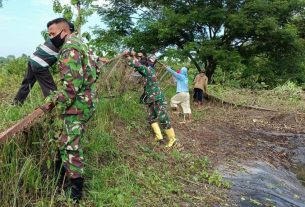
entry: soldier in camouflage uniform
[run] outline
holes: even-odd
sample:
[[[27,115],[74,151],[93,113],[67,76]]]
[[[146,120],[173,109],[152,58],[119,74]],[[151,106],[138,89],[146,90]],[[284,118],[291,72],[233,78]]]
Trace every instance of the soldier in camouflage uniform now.
[[[52,105],[57,105],[63,119],[64,123],[63,131],[59,140],[59,147],[60,157],[59,162],[56,162],[56,168],[60,167],[62,161],[63,166],[60,171],[60,182],[63,182],[65,176],[71,180],[71,196],[74,201],[78,202],[81,197],[84,179],[83,178],[84,167],[83,158],[83,151],[80,144],[84,134],[86,124],[93,114],[95,107],[95,99],[97,72],[95,67],[96,63],[92,59],[92,54],[90,54],[88,46],[81,41],[75,34],[71,34],[68,30],[67,22],[56,19],[48,23],[48,30],[51,38],[61,49],[59,53],[58,63],[60,72],[60,78],[62,85],[61,89],[54,92],[46,99],[50,107],[44,108],[45,112],[52,109]]]
[[[165,132],[169,140],[166,145],[166,149],[172,147],[176,140],[174,130],[171,125],[171,122],[167,114],[166,108],[163,103],[164,101],[164,96],[160,89],[157,79],[155,70],[149,62],[147,66],[142,65],[137,59],[134,52],[131,53],[132,58],[130,58],[128,51],[123,54],[130,59],[129,65],[137,71],[145,78],[144,85],[144,95],[145,97],[141,100],[147,105],[149,109],[149,113],[148,122],[150,123],[153,130],[155,134],[155,141],[158,142],[162,140],[163,138],[158,122],[155,120],[158,118],[161,125],[165,130]]]

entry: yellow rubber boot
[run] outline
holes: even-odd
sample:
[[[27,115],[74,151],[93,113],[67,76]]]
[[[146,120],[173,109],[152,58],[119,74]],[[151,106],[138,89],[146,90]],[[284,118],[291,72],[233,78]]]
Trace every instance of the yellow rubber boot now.
[[[157,122],[156,122],[152,124],[151,123],[151,127],[152,127],[155,134],[155,139],[153,139],[157,142],[163,139],[163,138],[160,127],[159,126]]]
[[[169,140],[169,141],[166,145],[165,147],[167,148],[171,148],[176,141],[174,129],[172,128],[165,130],[165,132]]]

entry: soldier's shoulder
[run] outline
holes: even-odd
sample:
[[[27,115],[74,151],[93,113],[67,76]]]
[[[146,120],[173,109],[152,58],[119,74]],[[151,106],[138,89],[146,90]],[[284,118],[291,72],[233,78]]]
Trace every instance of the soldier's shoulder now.
[[[75,37],[72,37],[68,39],[63,47],[66,48],[73,48],[77,47],[75,48],[80,48],[82,47],[84,43],[81,43],[83,42],[79,39]]]
[[[65,42],[65,43],[61,50],[62,53],[65,53],[70,51],[77,50],[78,52],[82,52],[87,50],[86,44],[81,41],[78,37],[72,36]]]

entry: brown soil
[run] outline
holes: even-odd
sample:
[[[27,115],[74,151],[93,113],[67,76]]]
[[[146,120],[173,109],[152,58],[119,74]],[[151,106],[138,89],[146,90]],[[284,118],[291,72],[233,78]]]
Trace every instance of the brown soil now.
[[[290,167],[289,154],[286,150],[287,146],[294,147],[287,138],[285,134],[305,133],[305,127],[304,125],[305,115],[299,114],[251,110],[238,107],[234,108],[213,103],[210,103],[199,109],[194,109],[194,119],[192,123],[182,124],[178,123],[183,119],[180,115],[171,114],[171,118],[179,143],[183,146],[178,149],[183,153],[199,158],[207,155],[213,167],[224,164],[233,168],[238,168],[237,164],[242,164],[250,161],[261,160],[272,164],[278,166]],[[200,206],[204,205],[211,206],[224,205],[225,195],[224,191],[217,189],[209,189],[208,191],[204,185],[200,186],[196,183],[185,180],[181,181],[185,187],[184,191],[190,194],[196,199],[200,197],[197,203],[193,201],[191,206]],[[127,146],[126,143],[118,143],[123,151],[128,152],[129,156],[126,158],[130,165],[136,167],[135,158],[141,155],[140,151],[134,150],[134,147],[141,145],[150,148],[154,147],[150,144],[152,139],[152,133],[149,135],[145,134],[150,127],[136,129],[137,138],[132,140]],[[160,167],[159,162],[152,159],[148,163],[156,168]],[[171,159],[165,161],[175,168],[177,163]],[[154,151],[159,152],[161,148],[154,148]],[[124,131],[124,129],[116,129],[116,131]],[[182,206],[186,203],[181,202]]]
[[[185,150],[199,156],[206,155],[212,160],[215,165],[232,160],[239,162],[247,162],[248,159],[255,160],[255,159],[266,160],[274,164],[280,163],[284,164],[288,161],[285,152],[273,150],[275,145],[280,147],[288,144],[286,136],[276,136],[275,140],[273,134],[280,134],[291,133],[296,134],[305,133],[305,124],[304,126],[305,115],[292,113],[288,114],[277,112],[269,112],[256,110],[252,110],[240,108],[223,107],[212,104],[209,104],[194,113],[200,113],[200,117],[197,118],[191,123],[184,124],[174,123],[176,133]],[[173,120],[182,119],[181,117],[172,117]]]

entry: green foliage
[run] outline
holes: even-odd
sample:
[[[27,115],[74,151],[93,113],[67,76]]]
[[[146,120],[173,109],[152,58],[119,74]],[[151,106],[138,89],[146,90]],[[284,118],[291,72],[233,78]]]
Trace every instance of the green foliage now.
[[[134,93],[126,93],[118,98],[110,99],[101,99],[97,106],[95,115],[91,120],[85,138],[82,142],[85,152],[85,161],[86,193],[80,205],[87,206],[99,206],[103,205],[116,206],[170,206],[174,203],[178,203],[187,198],[191,200],[191,196],[183,188],[177,176],[190,179],[194,174],[200,178],[199,182],[209,182],[200,175],[203,165],[205,170],[211,172],[210,183],[216,185],[222,182],[218,174],[214,174],[209,169],[208,158],[199,159],[175,150],[171,153],[155,151],[149,144],[151,135],[146,125],[146,115],[145,108],[138,103],[138,92]],[[72,206],[72,202],[64,195],[57,195],[55,191],[56,178],[54,176],[54,157],[56,150],[56,142],[62,123],[53,117],[51,122],[49,116],[38,122],[26,133],[12,139],[8,143],[0,144],[1,162],[0,189],[5,189],[5,186],[12,186],[12,191],[6,191],[0,190],[1,198],[1,205],[6,206],[34,205],[41,206]],[[28,113],[40,104],[42,100],[38,95],[39,90],[34,90],[35,100],[30,97],[22,108],[12,106],[5,104],[0,105],[1,114],[5,114],[0,123],[6,123],[0,127],[5,128]],[[186,170],[185,163],[190,163],[190,168],[193,163],[198,163],[199,169],[193,169],[191,174]],[[144,142],[141,140],[145,137]]]
[[[210,79],[218,68],[224,73],[235,81],[234,73],[236,73],[236,81],[233,85],[255,88],[275,87],[278,83],[282,84],[289,79],[300,84],[305,82],[304,47],[304,25],[303,21],[305,14],[303,10],[305,2],[301,0],[278,0],[266,1],[262,0],[250,1],[194,1],[190,2],[177,0],[169,1],[158,0],[153,2],[132,0],[127,5],[125,1],[110,1],[110,6],[106,8],[99,8],[98,12],[103,18],[109,28],[101,30],[97,28],[95,33],[99,34],[97,42],[115,50],[119,50],[123,46],[138,50],[143,49],[149,53],[157,49],[163,56],[174,57],[185,62],[191,60],[198,70],[202,64],[206,64],[207,74]],[[104,38],[110,41],[100,41]],[[111,41],[114,37],[116,41]]]
[[[230,188],[230,183],[227,181],[223,179],[222,175],[221,175],[216,171],[209,172],[208,168],[209,164],[209,161],[207,157],[203,157],[203,158],[195,160],[196,161],[192,162],[187,170],[188,172],[188,174],[192,175],[192,179],[197,182],[200,181],[205,181],[209,184],[212,184],[218,187]]]
[[[276,95],[280,96],[284,99],[288,99],[290,101],[295,101],[302,100],[302,93],[303,93],[301,88],[297,86],[294,82],[288,81],[283,85],[281,85],[273,89]]]
[[[219,98],[226,101],[239,105],[252,105],[267,108],[274,109],[280,111],[305,113],[305,107],[304,103],[305,97],[304,91],[302,91],[302,87],[298,86],[293,82],[289,81],[282,85],[279,85],[275,88],[271,90],[263,90],[239,88],[234,88],[223,85],[209,85],[209,89],[210,93]]]
[[[1,158],[0,159],[1,167],[0,184],[1,188],[0,192],[1,196],[1,206],[20,206],[20,204],[28,205],[38,199],[45,197],[51,202],[52,202],[54,198],[53,194],[55,189],[55,178],[49,175],[53,173],[52,169],[47,168],[46,164],[49,159],[50,161],[49,152],[52,148],[48,142],[48,138],[52,137],[52,133],[44,133],[43,128],[47,131],[50,129],[47,123],[41,122],[30,128],[29,132],[25,135],[18,136],[6,143],[2,143],[0,147]],[[9,188],[6,186],[12,186]]]
[[[217,84],[225,85],[226,86],[236,88],[240,88],[241,86],[241,79],[243,70],[241,67],[239,71],[237,70],[233,71],[235,72],[229,71],[224,71],[221,67],[217,67],[214,74],[212,78],[214,83]]]
[[[25,56],[17,58],[12,57],[8,57],[8,58],[2,60],[2,63],[0,63],[0,73],[2,74],[2,78],[5,75],[10,75],[14,74],[18,75],[23,74],[27,66],[27,64],[28,58]]]
[[[28,58],[25,54],[21,57],[17,58],[10,57],[1,59],[4,60],[0,64],[0,111],[1,115],[0,120],[0,131],[11,125],[18,120],[23,117],[30,112],[36,107],[43,102],[43,98],[38,84],[36,83],[30,93],[26,102],[22,108],[12,106],[11,104],[15,94],[20,86],[22,80],[24,75],[27,70],[27,66]]]
[[[93,5],[92,4],[97,0],[71,0],[69,4],[64,4],[64,5],[59,1],[61,0],[54,0],[53,3],[53,11],[56,13],[60,13],[66,19],[73,22],[77,31],[80,33],[81,29],[81,28],[87,21],[88,17],[92,15],[93,14],[95,10]],[[77,13],[75,14],[74,12],[76,9]]]

